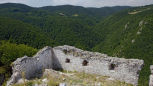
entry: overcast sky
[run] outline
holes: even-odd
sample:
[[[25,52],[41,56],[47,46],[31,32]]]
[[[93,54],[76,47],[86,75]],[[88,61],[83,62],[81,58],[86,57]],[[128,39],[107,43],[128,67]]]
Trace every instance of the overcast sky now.
[[[14,3],[21,3],[34,7],[50,6],[63,5],[69,5],[67,4],[71,5],[74,5],[86,7],[97,7],[112,6],[118,6],[116,5],[125,6],[141,6],[153,4],[153,0],[0,0],[0,3],[5,3],[9,2]]]

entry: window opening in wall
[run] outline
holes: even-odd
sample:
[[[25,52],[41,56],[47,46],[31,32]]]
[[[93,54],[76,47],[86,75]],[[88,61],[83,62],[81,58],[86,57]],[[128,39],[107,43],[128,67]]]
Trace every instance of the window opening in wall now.
[[[70,59],[66,58],[66,62],[65,60],[66,63],[70,63]]]
[[[88,66],[88,61],[84,60],[82,64],[82,66]]]
[[[138,69],[137,74],[139,74],[140,70],[139,71]]]
[[[109,70],[115,70],[115,64],[111,64],[109,68]]]

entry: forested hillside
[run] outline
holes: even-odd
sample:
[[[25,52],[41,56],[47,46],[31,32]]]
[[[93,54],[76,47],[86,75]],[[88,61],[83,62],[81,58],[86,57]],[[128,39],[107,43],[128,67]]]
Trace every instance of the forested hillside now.
[[[122,6],[108,7],[95,8],[91,8],[90,6],[90,8],[86,8],[79,6],[65,5],[61,5],[63,6],[49,6],[38,8],[44,10],[51,12],[62,13],[63,13],[69,16],[75,15],[77,14],[79,16],[83,14],[84,15],[87,17],[91,18],[95,17],[96,19],[101,20],[101,19],[106,17],[107,16],[108,16],[117,12],[125,9],[130,8],[130,6]]]
[[[39,48],[38,49],[43,47],[47,45],[50,46],[54,46],[59,44],[57,43],[46,35],[45,34],[47,33],[40,31],[42,30],[40,30],[29,24],[24,23],[21,21],[8,18],[2,17],[0,17],[0,40],[11,40],[9,41],[17,44],[25,44],[35,48]]]
[[[31,25],[39,31],[43,32],[45,32],[40,35],[42,35],[48,36],[45,38],[50,38],[52,39],[60,45],[66,45],[64,44],[71,45],[72,45],[85,50],[88,50],[100,43],[102,40],[102,38],[100,38],[100,34],[92,29],[90,28],[93,26],[98,22],[100,22],[106,15],[102,15],[100,14],[106,14],[108,15],[107,16],[116,12],[123,9],[130,8],[127,6],[123,7],[118,7],[96,8],[88,8],[72,6],[64,6],[50,7],[34,8],[21,4],[5,3],[7,4],[1,4],[0,7],[0,16],[7,17],[22,21],[22,22],[27,23]],[[46,11],[42,11],[45,10],[50,9],[50,11],[53,7],[54,11],[52,12]],[[101,15],[101,16],[101,18],[97,17],[98,14],[99,15]],[[112,10],[107,10],[108,8]],[[96,15],[95,16],[95,12],[97,12]],[[92,9],[91,11],[88,9]],[[100,10],[101,12],[98,11]]]
[[[105,36],[105,39],[98,45],[91,50],[96,51],[97,51],[108,54],[110,56],[116,56],[122,58],[128,58],[133,59],[131,58],[139,59],[143,59],[145,63],[145,64],[141,72],[140,73],[139,85],[142,86],[147,86],[148,84],[149,77],[150,73],[150,65],[153,64],[153,56],[152,58],[153,52],[153,29],[153,6],[151,5],[147,7],[148,8],[144,7],[133,9],[134,8],[130,9],[119,12],[111,16],[104,21],[100,23],[96,26],[93,28],[96,28],[98,31],[99,32]],[[131,12],[135,12],[134,14],[130,14]],[[140,9],[142,10],[140,11],[139,9]],[[142,9],[145,8],[147,9]]]

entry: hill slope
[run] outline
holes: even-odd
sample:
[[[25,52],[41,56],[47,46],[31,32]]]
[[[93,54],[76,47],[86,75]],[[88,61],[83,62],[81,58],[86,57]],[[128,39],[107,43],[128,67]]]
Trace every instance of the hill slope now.
[[[72,45],[85,50],[88,50],[100,43],[103,40],[101,39],[100,38],[100,34],[92,29],[91,27],[95,25],[98,21],[99,22],[102,17],[105,17],[118,11],[124,9],[129,8],[128,6],[122,7],[117,7],[93,8],[87,8],[76,6],[72,6],[68,5],[62,6],[50,7],[34,8],[21,4],[5,3],[7,4],[1,4],[0,7],[0,16],[7,17],[22,21],[22,22],[27,23],[37,28],[37,30],[47,34],[47,37],[52,39],[59,43],[61,45],[66,45],[64,44],[71,45]],[[45,10],[50,10],[48,11],[43,11]],[[52,11],[54,12],[49,12]],[[98,16],[99,14],[99,18]]]
[[[49,38],[45,35],[44,34],[46,33],[41,32],[41,30],[36,29],[36,28],[29,24],[24,23],[18,20],[10,19],[11,18],[0,17],[0,40],[9,40],[14,43],[21,44],[26,44],[33,47],[37,48],[41,48],[47,45],[50,46],[55,46],[57,43],[53,40],[50,38]]]
[[[1,6],[6,8],[0,8],[0,16],[9,17],[14,19],[19,20],[25,23],[27,23],[37,28],[37,30],[43,33],[47,33],[42,35],[48,36],[45,38],[50,38],[54,40],[60,44],[61,45],[67,44],[70,45],[74,45],[80,48],[85,49],[89,49],[89,46],[92,45],[91,47],[94,47],[92,46],[96,45],[96,41],[94,40],[98,40],[91,37],[97,33],[94,33],[90,28],[90,26],[93,26],[96,22],[91,19],[87,18],[81,19],[74,16],[73,17],[61,16],[59,13],[57,16],[57,13],[53,13],[45,11],[32,8],[32,9],[27,11],[27,9],[21,9],[24,7],[16,6],[16,8],[13,4],[13,8],[10,4],[10,7],[8,6],[9,7]],[[93,35],[89,36],[90,32],[93,32]],[[25,5],[24,8],[26,8]],[[32,28],[31,29],[32,31]],[[89,32],[86,32],[87,31]]]
[[[97,51],[105,53],[111,56],[115,56],[125,58],[130,58],[143,59],[145,63],[145,64],[141,72],[140,73],[139,85],[141,86],[145,86],[148,85],[148,81],[150,72],[150,69],[149,68],[152,63],[153,65],[153,57],[152,59],[153,51],[153,29],[153,6],[151,5],[150,4],[149,8],[142,10],[142,11],[135,14],[130,14],[130,13],[133,9],[134,8],[126,10],[117,13],[108,18],[107,19],[96,26],[95,27],[97,31],[98,31],[105,36],[105,39],[98,45],[91,50],[96,51]],[[141,10],[141,7],[140,8]]]
[[[40,7],[39,9],[45,10],[51,12],[59,12],[57,13],[61,12],[69,15],[79,14],[83,14],[87,16],[89,15],[93,17],[100,18],[100,19],[115,13],[122,10],[129,8],[131,7],[129,6],[122,6],[108,7],[94,8],[86,8],[79,6],[65,5],[61,5],[63,6],[52,6]]]

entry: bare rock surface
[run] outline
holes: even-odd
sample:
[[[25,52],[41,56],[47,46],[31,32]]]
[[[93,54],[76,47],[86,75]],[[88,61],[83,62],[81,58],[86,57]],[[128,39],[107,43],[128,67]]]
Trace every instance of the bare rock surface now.
[[[149,80],[149,86],[153,86],[153,75],[150,75]]]
[[[18,80],[17,83],[18,84],[26,83],[30,81],[29,80],[21,78],[21,79]]]
[[[153,86],[153,65],[151,65],[150,68],[151,74],[149,78],[149,86]]]
[[[114,81],[115,79],[111,77],[106,79],[108,81]]]
[[[60,83],[59,86],[68,86],[64,83]]]

